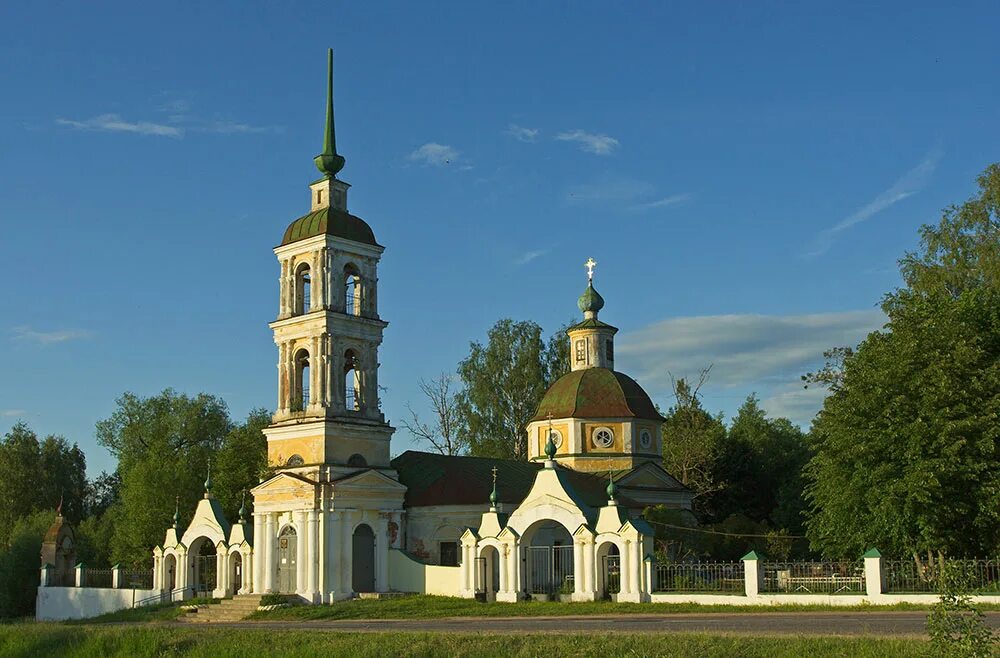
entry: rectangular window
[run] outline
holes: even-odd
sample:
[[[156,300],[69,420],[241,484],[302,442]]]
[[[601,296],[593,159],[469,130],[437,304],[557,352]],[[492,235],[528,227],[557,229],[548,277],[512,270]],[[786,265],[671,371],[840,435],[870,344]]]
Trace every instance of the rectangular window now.
[[[575,343],[575,359],[577,363],[584,363],[586,360],[586,345],[584,340],[577,340]]]
[[[440,566],[458,566],[458,543],[453,541],[449,542],[440,542]]]
[[[606,358],[609,363],[613,363],[614,359],[613,344],[613,340],[609,339],[606,342]]]
[[[322,190],[317,190],[317,205],[321,205],[322,203]]]

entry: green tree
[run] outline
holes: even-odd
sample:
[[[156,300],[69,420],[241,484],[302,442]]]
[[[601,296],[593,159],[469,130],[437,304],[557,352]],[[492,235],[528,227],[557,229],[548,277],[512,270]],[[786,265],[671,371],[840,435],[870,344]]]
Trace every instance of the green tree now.
[[[85,456],[76,444],[70,445],[63,437],[49,436],[40,442],[36,434],[24,422],[15,425],[0,441],[0,545],[6,543],[15,524],[18,520],[40,509],[55,509],[62,498],[64,515],[73,523],[83,518],[87,488]]]
[[[667,413],[662,428],[663,461],[665,470],[694,492],[694,508],[700,517],[711,514],[711,495],[725,486],[718,476],[718,467],[726,434],[726,429],[721,415],[713,416],[701,406],[700,389],[707,380],[709,368],[701,373],[698,383],[692,386],[688,381],[682,378],[673,381],[675,402]]]
[[[221,399],[205,394],[190,397],[168,389],[157,395],[143,399],[129,392],[122,395],[112,416],[97,423],[97,440],[118,459],[121,484],[118,503],[108,512],[114,515],[113,561],[131,565],[148,565],[151,561],[151,549],[162,541],[165,530],[172,521],[175,496],[179,496],[182,515],[193,509],[202,494],[210,457],[219,449],[232,428],[225,404]]]
[[[905,255],[900,264],[905,286],[885,296],[882,307],[890,319],[884,330],[870,334],[843,363],[842,382],[826,400],[811,433],[816,454],[807,467],[807,495],[811,508],[806,530],[814,547],[829,555],[855,556],[873,544],[885,552],[918,556],[931,552],[956,555],[992,554],[1000,543],[1000,347],[1000,232],[998,226],[1000,167],[993,165],[979,178],[980,194],[963,205],[946,209],[940,224],[922,228],[922,251]]]
[[[55,518],[55,509],[35,511],[20,518],[13,525],[7,542],[0,546],[0,618],[5,618],[29,616],[34,614],[36,595],[40,573],[40,554],[42,539]]]
[[[810,456],[805,437],[802,431],[785,418],[771,419],[767,417],[755,394],[751,394],[740,408],[727,433],[718,469],[719,479],[726,482],[726,487],[713,496],[713,507],[717,518],[725,518],[732,514],[740,513],[757,522],[766,522],[771,526],[787,530],[792,534],[799,534],[803,528],[801,514],[805,507],[803,493],[804,484],[801,473]]]
[[[487,344],[471,343],[469,356],[459,364],[458,373],[464,387],[457,397],[457,406],[460,422],[468,431],[469,453],[473,455],[515,459],[527,459],[526,425],[535,412],[542,396],[552,382],[567,371],[569,367],[563,329],[552,336],[547,343],[543,340],[541,327],[532,321],[516,322],[502,318],[489,331]]]
[[[243,423],[232,428],[225,437],[213,463],[212,474],[213,492],[219,500],[228,519],[232,522],[238,521],[238,513],[244,493],[257,485],[268,474],[267,453],[267,442],[262,430],[270,424],[270,412],[263,409],[253,409]],[[250,513],[250,496],[247,492],[247,512]]]

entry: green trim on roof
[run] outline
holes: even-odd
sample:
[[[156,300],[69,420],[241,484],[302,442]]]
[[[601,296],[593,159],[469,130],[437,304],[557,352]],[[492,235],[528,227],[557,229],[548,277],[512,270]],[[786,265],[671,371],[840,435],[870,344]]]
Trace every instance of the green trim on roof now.
[[[761,555],[759,555],[756,551],[752,550],[741,558],[741,561],[750,560],[759,560],[763,559]]]
[[[282,246],[323,234],[374,246],[378,246],[371,228],[365,221],[344,211],[328,207],[319,209],[301,217],[292,222],[285,231],[281,244]]]
[[[880,552],[875,548],[871,548],[862,555],[863,558],[878,558],[882,557]]]
[[[608,329],[617,332],[619,328],[594,318],[590,319],[586,319],[581,322],[567,328],[567,332],[582,329]]]

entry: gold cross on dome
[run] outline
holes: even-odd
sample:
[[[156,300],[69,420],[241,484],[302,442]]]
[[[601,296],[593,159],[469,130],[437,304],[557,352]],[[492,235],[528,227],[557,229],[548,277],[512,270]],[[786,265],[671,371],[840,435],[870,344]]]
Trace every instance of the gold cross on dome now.
[[[584,265],[587,269],[588,273],[588,280],[592,282],[594,269],[598,263],[592,258],[588,258]]]

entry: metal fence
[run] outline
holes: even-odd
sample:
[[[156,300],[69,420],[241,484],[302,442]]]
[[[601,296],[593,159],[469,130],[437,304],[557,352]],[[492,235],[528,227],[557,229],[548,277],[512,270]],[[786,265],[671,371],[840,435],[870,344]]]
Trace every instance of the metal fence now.
[[[53,587],[76,587],[76,573],[75,569],[69,569],[61,570],[51,569],[48,575],[48,586]]]
[[[97,569],[83,568],[82,586],[86,587],[101,588],[112,588],[113,584],[113,569]]]
[[[745,588],[744,564],[740,562],[722,562],[716,563],[707,562],[703,563],[680,563],[658,564],[654,569],[653,592],[698,592],[743,593]]]
[[[122,570],[119,575],[119,588],[128,589],[153,589],[153,574],[152,570]]]
[[[931,561],[918,563],[915,559],[883,560],[883,567],[887,593],[935,593],[939,591],[940,562]],[[1000,559],[950,559],[945,562],[950,567],[955,568],[964,582],[962,588],[967,588],[970,593],[989,594],[1000,594]]]
[[[532,594],[568,594],[573,592],[574,558],[574,548],[571,544],[567,546],[532,546],[527,548],[527,556],[528,576],[527,583],[528,591]]]
[[[866,590],[863,562],[857,561],[846,562],[763,562],[763,578],[760,584],[760,591],[770,593],[835,594],[864,594]]]

